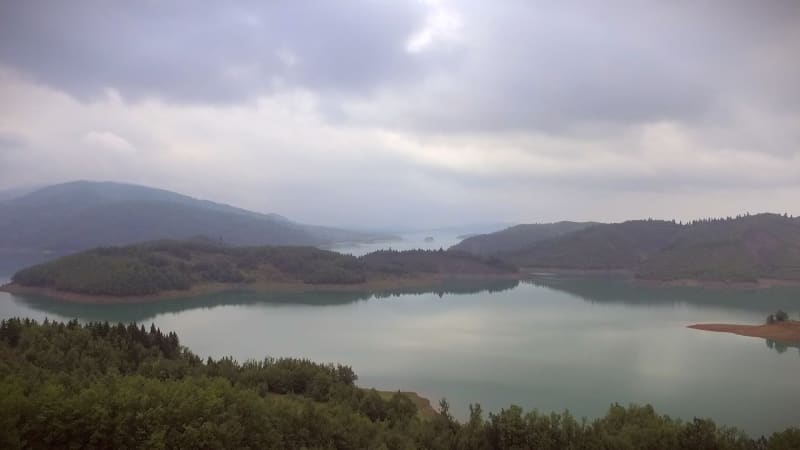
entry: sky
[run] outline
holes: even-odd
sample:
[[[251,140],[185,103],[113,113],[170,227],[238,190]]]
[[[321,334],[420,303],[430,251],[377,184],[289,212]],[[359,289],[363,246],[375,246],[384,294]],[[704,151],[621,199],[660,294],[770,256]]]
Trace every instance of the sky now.
[[[800,3],[796,1],[499,1],[249,1],[237,2],[76,0],[68,2],[0,0],[0,190],[83,179],[129,182],[163,188],[311,223],[371,227],[427,227],[474,223],[580,220],[617,221],[645,217],[687,219],[764,211],[800,213]]]

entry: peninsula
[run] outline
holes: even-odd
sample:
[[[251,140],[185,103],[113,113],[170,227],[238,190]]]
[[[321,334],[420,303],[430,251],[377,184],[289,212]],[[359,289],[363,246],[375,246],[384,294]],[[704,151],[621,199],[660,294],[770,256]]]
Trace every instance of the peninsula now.
[[[241,289],[272,291],[353,290],[386,289],[436,285],[452,278],[517,278],[518,274],[516,267],[496,259],[477,256],[461,252],[424,250],[396,251],[384,250],[357,257],[311,247],[280,246],[240,247],[225,246],[206,239],[187,241],[164,240],[119,247],[103,247],[74,254],[23,269],[14,275],[11,283],[0,288],[6,292],[42,294],[62,300],[92,303],[141,302],[170,299],[226,290]]]
[[[788,321],[776,322],[758,325],[726,324],[699,324],[689,325],[688,328],[717,332],[723,332],[735,334],[743,336],[757,337],[790,344],[796,343],[800,343],[800,321]]]

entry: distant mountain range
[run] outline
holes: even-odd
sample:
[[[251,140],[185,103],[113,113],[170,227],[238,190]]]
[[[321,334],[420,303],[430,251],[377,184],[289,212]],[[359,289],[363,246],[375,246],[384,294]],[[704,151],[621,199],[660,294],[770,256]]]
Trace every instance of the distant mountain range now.
[[[610,224],[562,222],[550,224],[521,225],[498,232],[469,238],[451,248],[485,256],[492,256],[520,266],[541,268],[587,270],[631,270],[638,278],[663,281],[684,280],[749,282],[761,279],[800,280],[800,220],[783,215],[765,213],[732,218],[703,220],[681,225],[673,221],[641,220]]]
[[[0,201],[0,252],[42,252],[67,253],[100,246],[121,245],[159,239],[183,239],[202,236],[231,245],[327,245],[339,242],[361,242],[392,238],[387,235],[296,223],[278,214],[264,214],[206,200],[197,199],[169,191],[136,185],[108,182],[76,181],[42,188]]]

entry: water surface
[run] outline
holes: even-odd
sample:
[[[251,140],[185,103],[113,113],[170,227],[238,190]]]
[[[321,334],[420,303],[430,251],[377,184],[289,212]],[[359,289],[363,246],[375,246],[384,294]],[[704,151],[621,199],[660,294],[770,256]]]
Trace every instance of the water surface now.
[[[800,353],[797,348],[769,345],[762,339],[685,329],[686,325],[698,322],[760,323],[767,314],[781,307],[796,317],[800,308],[800,289],[737,291],[635,286],[618,279],[543,278],[534,283],[500,281],[489,284],[455,283],[438,292],[290,294],[224,293],[183,300],[136,305],[84,305],[65,303],[40,297],[0,294],[0,317],[22,316],[36,318],[153,322],[164,330],[175,330],[187,346],[200,356],[233,356],[240,360],[270,356],[295,356],[353,365],[363,386],[417,391],[435,401],[446,396],[458,416],[465,417],[468,403],[479,402],[485,410],[496,411],[513,403],[543,411],[569,410],[577,416],[593,417],[604,414],[610,403],[652,403],[660,412],[689,419],[695,416],[710,417],[723,424],[739,426],[754,435],[800,424]]]

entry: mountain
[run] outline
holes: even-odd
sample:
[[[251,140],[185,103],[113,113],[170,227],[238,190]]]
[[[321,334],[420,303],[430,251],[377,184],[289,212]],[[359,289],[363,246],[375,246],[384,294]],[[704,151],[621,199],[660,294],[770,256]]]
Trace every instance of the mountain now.
[[[683,225],[673,221],[641,220],[610,224],[595,224],[550,238],[539,239],[528,245],[522,244],[525,238],[539,237],[520,226],[489,235],[468,239],[455,247],[485,256],[493,256],[518,266],[558,269],[593,270],[628,270],[641,279],[665,281],[686,280],[736,282],[752,282],[761,279],[800,280],[800,220],[783,215],[764,213],[733,218],[700,220]],[[527,225],[532,230],[537,230],[536,225]]]
[[[194,198],[169,191],[136,185],[108,182],[75,181],[46,187],[24,195],[0,202],[0,251],[42,251],[65,253],[99,246],[120,245],[159,239],[183,239],[201,235],[233,245],[324,245],[344,241],[366,241],[389,237],[376,234],[301,224],[276,214],[263,214],[227,205]]]
[[[670,244],[683,227],[679,224],[669,221],[647,220],[637,220],[613,224],[598,224],[550,239],[540,241],[530,246],[501,253],[502,258],[520,265],[529,266],[571,269],[600,269],[604,270],[633,269],[640,263]]]
[[[669,280],[688,279],[722,281],[756,281],[760,279],[800,280],[800,223],[797,219],[775,214],[745,215],[739,218],[703,221],[687,225],[668,246],[642,263],[637,269],[637,276],[644,279]]]
[[[525,224],[513,226],[496,232],[469,237],[449,249],[471,253],[482,256],[488,256],[529,247],[538,242],[583,229],[597,224],[593,222],[577,222],[561,221],[561,222],[541,224]]]

